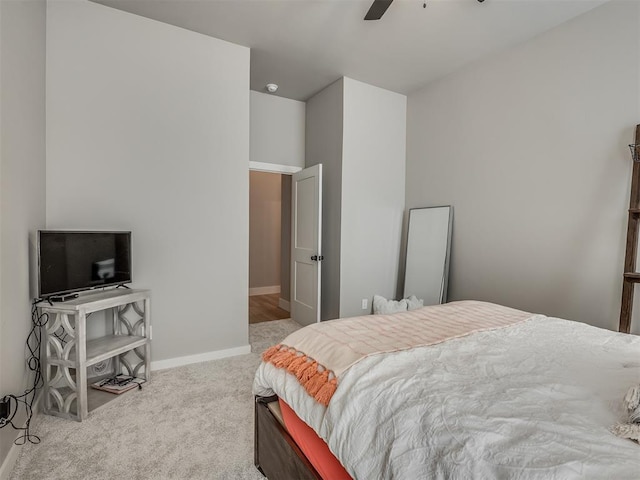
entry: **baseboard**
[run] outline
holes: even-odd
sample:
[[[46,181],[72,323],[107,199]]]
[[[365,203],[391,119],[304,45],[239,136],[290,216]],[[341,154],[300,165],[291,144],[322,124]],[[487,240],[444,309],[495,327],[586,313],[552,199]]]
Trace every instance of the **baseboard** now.
[[[282,309],[288,311],[286,312],[290,312],[290,302],[281,298],[279,300],[279,307]]]
[[[19,456],[21,446],[19,446],[13,443],[6,457],[0,466],[0,480],[8,480],[11,474]],[[35,416],[39,414],[40,406],[40,402],[42,395],[42,389],[37,395],[32,407],[33,413],[32,421]],[[26,418],[25,423],[22,427],[26,427]]]
[[[263,295],[280,293],[281,289],[280,285],[276,285],[272,286],[259,287],[249,288],[249,296]]]
[[[0,466],[0,480],[8,480],[12,472],[18,458],[20,452],[19,447],[13,443],[4,461]]]
[[[160,370],[182,366],[197,363],[220,359],[240,355],[251,353],[251,345],[249,345],[227,349],[208,352],[199,354],[180,357],[165,360],[153,361],[151,363],[151,371]]]

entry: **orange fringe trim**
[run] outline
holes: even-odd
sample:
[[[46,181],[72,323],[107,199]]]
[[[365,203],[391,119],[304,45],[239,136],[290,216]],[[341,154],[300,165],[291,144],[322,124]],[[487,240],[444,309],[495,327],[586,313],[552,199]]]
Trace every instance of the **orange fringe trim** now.
[[[273,346],[268,349],[264,352],[263,351],[262,357],[263,361],[268,362],[274,354],[278,353],[280,349],[281,345],[279,344],[274,346]]]
[[[311,396],[322,405],[327,406],[337,387],[337,380],[334,375],[330,380],[331,372],[323,367],[313,360],[302,353],[283,345],[279,344],[268,348],[262,355],[263,361],[271,363],[276,367],[284,369],[296,377],[300,383]]]

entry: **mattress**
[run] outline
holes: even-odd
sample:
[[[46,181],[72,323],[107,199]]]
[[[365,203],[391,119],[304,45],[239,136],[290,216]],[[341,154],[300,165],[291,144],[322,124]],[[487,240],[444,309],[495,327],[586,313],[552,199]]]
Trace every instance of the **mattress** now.
[[[640,448],[637,443],[614,436],[610,431],[611,425],[626,419],[622,399],[628,387],[640,383],[640,337],[607,331],[576,322],[532,314],[527,320],[500,328],[479,331],[431,345],[367,355],[352,365],[337,378],[337,387],[328,405],[324,406],[305,390],[294,375],[268,362],[261,363],[254,380],[254,393],[263,396],[277,394],[323,440],[353,478],[512,478],[517,479],[578,478],[637,479],[640,468]]]

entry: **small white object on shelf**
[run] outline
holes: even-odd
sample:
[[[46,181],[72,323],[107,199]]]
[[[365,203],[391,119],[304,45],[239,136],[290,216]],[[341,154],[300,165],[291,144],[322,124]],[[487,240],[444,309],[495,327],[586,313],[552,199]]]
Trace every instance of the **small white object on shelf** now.
[[[104,391],[118,395],[135,388],[141,388],[141,386],[146,380],[126,375],[116,375],[104,379],[91,384],[91,387],[95,389]]]

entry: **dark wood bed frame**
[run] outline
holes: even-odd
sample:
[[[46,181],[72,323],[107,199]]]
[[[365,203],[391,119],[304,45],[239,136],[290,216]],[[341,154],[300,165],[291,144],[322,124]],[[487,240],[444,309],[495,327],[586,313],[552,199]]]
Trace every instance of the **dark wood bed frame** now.
[[[279,397],[255,397],[255,423],[254,446],[254,462],[259,471],[270,480],[323,480],[293,439],[267,406],[269,402],[277,401]]]

